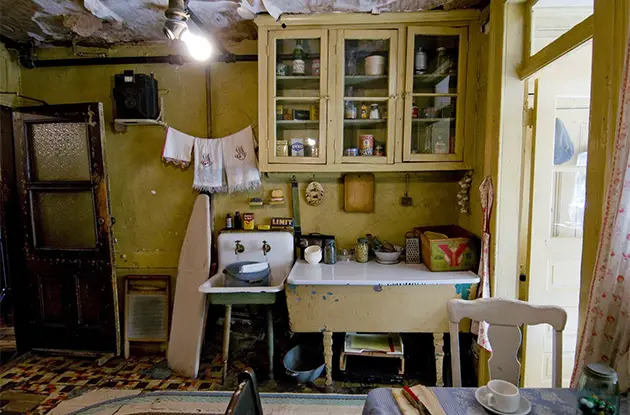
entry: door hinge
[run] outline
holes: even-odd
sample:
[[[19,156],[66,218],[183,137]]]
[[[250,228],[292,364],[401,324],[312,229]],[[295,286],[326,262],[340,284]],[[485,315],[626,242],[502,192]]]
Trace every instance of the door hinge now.
[[[534,126],[535,118],[536,114],[534,108],[527,107],[525,110],[525,125],[528,127],[533,128]]]

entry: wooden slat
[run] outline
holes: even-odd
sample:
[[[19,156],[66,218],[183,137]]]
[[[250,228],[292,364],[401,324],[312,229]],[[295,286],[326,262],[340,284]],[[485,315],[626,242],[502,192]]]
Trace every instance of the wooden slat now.
[[[593,16],[591,15],[562,35],[531,57],[525,56],[523,63],[517,71],[519,78],[523,80],[529,77],[541,69],[563,56],[575,49],[592,38],[594,29],[593,20]]]

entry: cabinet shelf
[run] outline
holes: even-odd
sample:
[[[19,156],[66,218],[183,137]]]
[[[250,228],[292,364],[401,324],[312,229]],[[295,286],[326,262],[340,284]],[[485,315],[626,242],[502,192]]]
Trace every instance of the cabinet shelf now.
[[[284,129],[309,129],[318,128],[320,120],[276,120],[276,125]]]
[[[344,119],[344,125],[366,125],[383,123],[387,122],[387,119]]]
[[[308,75],[303,76],[295,75],[293,76],[276,76],[277,89],[299,89],[318,90],[320,82],[320,76]]]
[[[374,85],[375,84],[381,83],[388,80],[388,75],[350,75],[344,77],[345,81],[345,87],[352,86],[360,86],[366,88]]]
[[[456,119],[452,118],[415,118],[411,120],[414,123],[433,123],[445,121],[453,121]]]

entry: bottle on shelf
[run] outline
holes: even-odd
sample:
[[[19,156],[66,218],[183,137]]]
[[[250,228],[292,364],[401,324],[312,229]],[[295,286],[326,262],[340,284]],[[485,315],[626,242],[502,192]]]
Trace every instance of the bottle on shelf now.
[[[228,214],[227,212],[226,219],[226,224],[225,228],[228,229],[233,229],[233,219],[229,212]]]
[[[305,63],[304,59],[305,55],[302,44],[302,40],[296,40],[296,44],[293,51],[292,70],[292,75],[305,75]]]
[[[237,211],[236,213],[235,211],[234,222],[234,229],[242,229],[242,219],[239,211]]]
[[[364,102],[361,106],[360,117],[362,119],[368,119],[368,111],[367,106]]]

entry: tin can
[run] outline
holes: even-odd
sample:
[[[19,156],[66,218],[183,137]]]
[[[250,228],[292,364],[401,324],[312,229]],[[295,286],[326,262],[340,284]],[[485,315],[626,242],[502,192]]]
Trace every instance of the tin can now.
[[[385,155],[384,146],[381,144],[376,144],[374,150],[374,156],[383,156]]]
[[[304,155],[304,142],[303,138],[291,138],[290,153],[291,157],[303,157]]]
[[[284,105],[280,104],[279,103],[276,107],[276,120],[283,120],[284,118]]]
[[[359,135],[359,140],[358,144],[359,154],[362,156],[372,156],[374,149],[374,136],[370,134]]]
[[[419,118],[419,109],[414,102],[412,105],[412,111],[411,115],[413,119]]]
[[[288,70],[288,65],[287,65],[283,63],[278,63],[277,66],[276,71],[276,75],[279,76],[288,76],[289,68]]]
[[[316,59],[318,58],[312,60],[312,75],[315,76],[320,76],[320,59]]]
[[[345,148],[344,155],[347,156],[358,156],[359,154],[359,149],[357,148],[347,148],[346,150]]]
[[[246,230],[254,230],[255,226],[254,225],[254,213],[244,213],[243,216],[243,229]]]
[[[304,141],[304,156],[307,157],[318,157],[318,139],[316,138],[306,138]]]
[[[309,119],[312,120],[318,120],[319,118],[319,104],[311,104],[309,108]]]
[[[289,156],[289,152],[288,141],[286,140],[276,140],[276,156],[281,157],[285,157]]]

